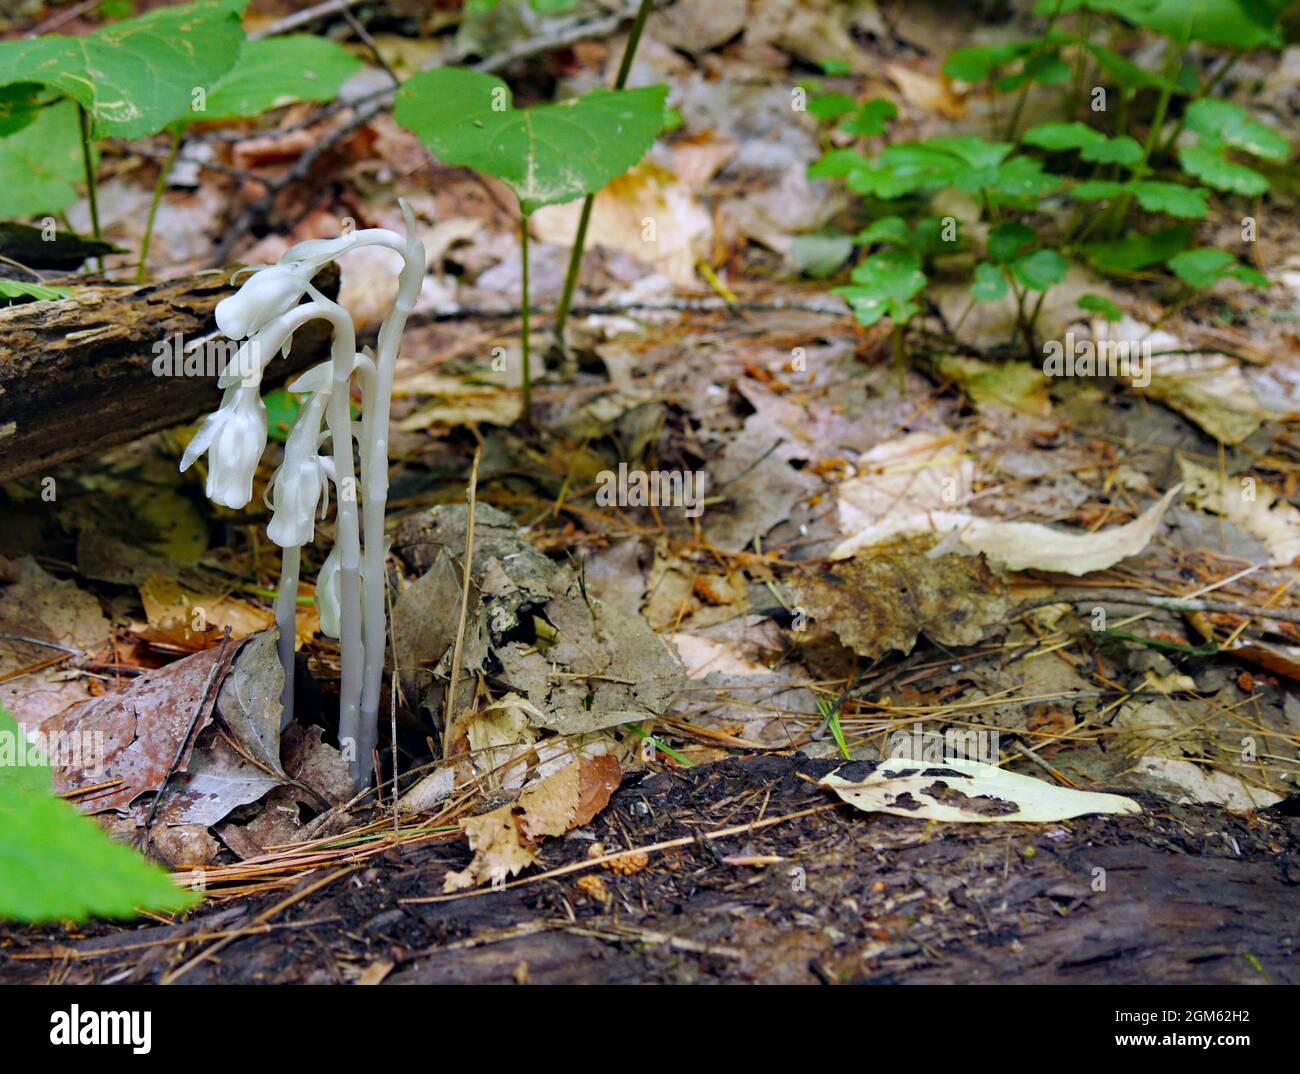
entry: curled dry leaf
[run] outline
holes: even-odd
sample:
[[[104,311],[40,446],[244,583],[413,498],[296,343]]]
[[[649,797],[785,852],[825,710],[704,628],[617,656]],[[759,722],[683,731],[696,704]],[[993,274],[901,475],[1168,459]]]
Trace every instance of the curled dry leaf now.
[[[464,821],[464,832],[475,855],[466,870],[448,873],[443,889],[451,893],[485,881],[499,883],[521,871],[536,859],[534,844],[548,836],[556,836],[587,823],[605,807],[621,779],[621,770],[615,757],[604,755],[596,757],[581,757],[523,792],[515,802]]]
[[[927,820],[969,823],[1057,821],[1088,814],[1125,814],[1142,812],[1137,803],[1123,796],[1074,790],[1055,786],[1041,780],[971,760],[949,759],[934,763],[901,758],[887,758],[860,780],[848,780],[833,772],[820,782],[844,801],[865,812],[881,812]]]

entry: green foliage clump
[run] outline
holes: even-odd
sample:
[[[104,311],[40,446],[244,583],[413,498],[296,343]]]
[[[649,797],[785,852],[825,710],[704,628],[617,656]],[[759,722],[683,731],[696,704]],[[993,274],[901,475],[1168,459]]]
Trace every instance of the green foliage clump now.
[[[1224,278],[1264,287],[1269,279],[1225,249],[1194,247],[1192,222],[1206,218],[1216,197],[1258,197],[1270,191],[1269,170],[1287,162],[1291,147],[1283,136],[1238,105],[1212,96],[1215,89],[1244,49],[1280,45],[1279,17],[1285,5],[1272,0],[1043,0],[1035,10],[1049,19],[1043,34],[1024,40],[958,49],[948,56],[943,71],[952,80],[988,86],[994,130],[988,135],[943,136],[880,144],[895,107],[883,99],[860,102],[841,92],[812,98],[808,110],[856,140],[830,149],[808,169],[811,177],[838,180],[860,197],[869,222],[852,240],[859,254],[848,283],[838,288],[863,325],[889,317],[897,334],[923,309],[926,289],[937,276],[965,280],[970,308],[1014,295],[1018,334],[1030,350],[1045,292],[1063,281],[1073,261],[1111,277],[1163,275],[1178,283],[1170,310]],[[1165,36],[1165,62],[1159,71],[1147,71],[1104,43],[1145,30]],[[1063,118],[1021,129],[1029,92],[1061,94]],[[1228,48],[1204,76],[1187,58],[1190,42]],[[1120,312],[1102,296],[1085,295],[1079,305],[1111,320]],[[964,206],[964,221],[939,206]]]

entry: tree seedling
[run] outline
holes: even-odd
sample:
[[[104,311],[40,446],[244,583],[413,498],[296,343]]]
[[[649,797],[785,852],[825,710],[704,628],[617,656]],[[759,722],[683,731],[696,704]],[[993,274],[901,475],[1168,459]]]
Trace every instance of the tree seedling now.
[[[504,181],[514,193],[519,204],[522,278],[522,406],[525,421],[531,417],[530,323],[528,245],[530,214],[543,206],[567,202],[593,193],[640,161],[662,128],[666,87],[657,86],[631,90],[598,89],[571,100],[523,109],[514,108],[510,88],[495,76],[460,68],[441,68],[414,75],[399,90],[394,111],[394,120],[413,131],[444,163],[466,166]]]

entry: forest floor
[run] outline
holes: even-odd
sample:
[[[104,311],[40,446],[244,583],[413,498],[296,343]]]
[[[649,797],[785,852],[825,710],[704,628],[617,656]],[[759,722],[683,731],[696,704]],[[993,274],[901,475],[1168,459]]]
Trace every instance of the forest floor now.
[[[969,108],[936,74],[943,54],[971,34],[975,15],[949,18],[946,5],[907,4],[875,24],[848,24],[847,5],[808,3],[808,24],[765,38],[701,0],[695,62],[681,54],[682,13],[651,23],[632,84],[667,80],[684,128],[601,196],[567,351],[545,351],[532,426],[518,423],[518,222],[499,184],[439,163],[382,112],[338,142],[306,189],[291,183],[262,211],[250,176],[283,176],[308,136],[328,137],[346,118],[295,105],[273,127],[195,143],[224,164],[164,199],[164,277],[200,270],[224,238],[231,262],[271,262],[294,241],[338,233],[344,219],[400,228],[396,195],[413,202],[431,260],[424,296],[405,338],[396,389],[390,500],[395,745],[384,709],[380,800],[352,798],[335,743],[339,654],[301,590],[298,721],[280,742],[266,647],[278,561],[259,512],[212,509],[196,476],[175,473],[183,431],[171,430],[53,472],[53,501],[36,475],[5,485],[0,543],[0,700],[27,730],[77,728],[148,742],[151,756],[68,777],[60,789],[208,896],[190,915],[126,926],[0,927],[0,980],[31,982],[859,982],[1300,983],[1294,904],[1300,879],[1300,610],[1293,562],[1300,553],[1300,348],[1295,327],[1297,224],[1275,205],[1258,258],[1283,284],[1200,299],[1158,325],[1166,378],[1149,393],[1115,380],[980,377],[914,330],[903,369],[893,363],[888,329],[857,326],[840,300],[796,270],[794,237],[827,225],[847,204],[803,172],[821,151],[814,123],[789,107],[789,84],[830,45],[844,50],[917,132],[960,127]],[[1124,795],[1141,811],[1036,823],[952,823],[859,810],[818,784],[829,773],[862,780],[904,735],[971,733],[989,759],[1058,788]],[[977,520],[1044,523],[1112,550],[1149,520],[1147,540],[1086,575],[992,565],[931,524],[957,505]],[[555,775],[572,756],[591,766],[558,834],[475,855],[462,826]],[[619,467],[703,475],[701,511],[607,503],[600,490]],[[520,82],[580,89],[606,78],[622,47],[617,35],[531,56]],[[100,199],[109,239],[134,247],[138,198],[154,181],[152,157],[123,151]],[[548,307],[561,287],[576,204],[534,219],[533,299]],[[343,260],[340,298],[370,332],[391,295],[390,264]],[[470,481],[476,503],[458,734],[440,748],[462,589]],[[1296,81],[1252,53],[1236,72],[1296,131]],[[1013,312],[989,310],[970,321],[971,351],[1003,358]],[[1055,288],[1043,311],[1047,336],[1077,326],[1085,280]],[[448,46],[396,33],[375,36],[389,64],[419,66]],[[1106,292],[1146,332],[1162,317],[1154,287]],[[183,765],[171,767],[176,720],[198,718]],[[217,661],[229,689],[192,706]],[[274,772],[247,762],[273,726]],[[474,56],[511,46],[507,31],[489,27]],[[639,237],[646,214],[660,221],[654,252]],[[305,579],[325,555],[306,550]],[[1244,477],[1258,496],[1236,505]]]

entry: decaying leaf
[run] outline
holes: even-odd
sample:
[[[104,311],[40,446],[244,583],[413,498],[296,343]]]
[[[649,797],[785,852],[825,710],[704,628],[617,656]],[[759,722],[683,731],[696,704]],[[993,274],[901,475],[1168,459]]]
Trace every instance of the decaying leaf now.
[[[50,575],[28,556],[11,562],[12,583],[0,585],[0,702],[26,731],[35,730],[52,717],[90,696],[84,680],[63,677],[59,664],[60,650],[39,643],[46,642],[89,653],[106,644],[112,631],[96,597],[79,589],[75,582]]]
[[[950,554],[930,557],[925,554],[932,541],[923,539],[896,548],[862,549],[849,561],[833,564],[829,570],[801,575],[793,583],[797,603],[820,625],[831,628],[854,652],[875,659],[891,649],[909,653],[922,631],[940,644],[961,646],[979,643],[991,629],[1005,622],[1010,605],[1005,587],[981,558]]]
[[[990,362],[959,356],[947,356],[938,361],[938,372],[959,384],[976,403],[996,406],[1030,415],[1047,416],[1051,411],[1047,377],[1041,370],[1025,362],[1008,361]]]
[[[107,783],[111,785],[77,799],[84,812],[125,811],[140,794],[160,790],[170,775],[185,772],[200,731],[210,723],[220,684],[236,654],[235,645],[202,651],[158,670],[139,676],[127,690],[91,699],[68,710],[45,725],[45,730],[61,732],[70,741],[96,744],[82,764],[54,768],[54,786],[59,793]]]
[[[1133,771],[1149,778],[1152,791],[1177,802],[1194,802],[1216,804],[1234,813],[1247,813],[1266,808],[1282,800],[1281,796],[1265,789],[1247,784],[1240,778],[1229,773],[1203,767],[1184,759],[1147,755],[1138,759]]]
[[[499,883],[523,870],[536,859],[534,844],[548,836],[556,836],[587,823],[607,804],[620,779],[620,769],[616,759],[608,755],[581,757],[522,792],[517,801],[464,821],[464,831],[475,856],[466,870],[448,873],[443,888],[450,893],[485,881]]]
[[[1125,814],[1142,812],[1137,803],[1123,796],[1073,790],[973,760],[951,759],[931,763],[902,758],[885,758],[861,780],[848,780],[833,772],[820,782],[844,801],[865,812],[881,812],[927,820],[968,823],[1057,821],[1089,814]]]
[[[1300,511],[1277,492],[1254,477],[1222,474],[1180,457],[1180,463],[1187,486],[1187,499],[1197,508],[1220,516],[1242,530],[1258,538],[1268,549],[1271,563],[1276,566],[1290,565],[1300,554]]]

